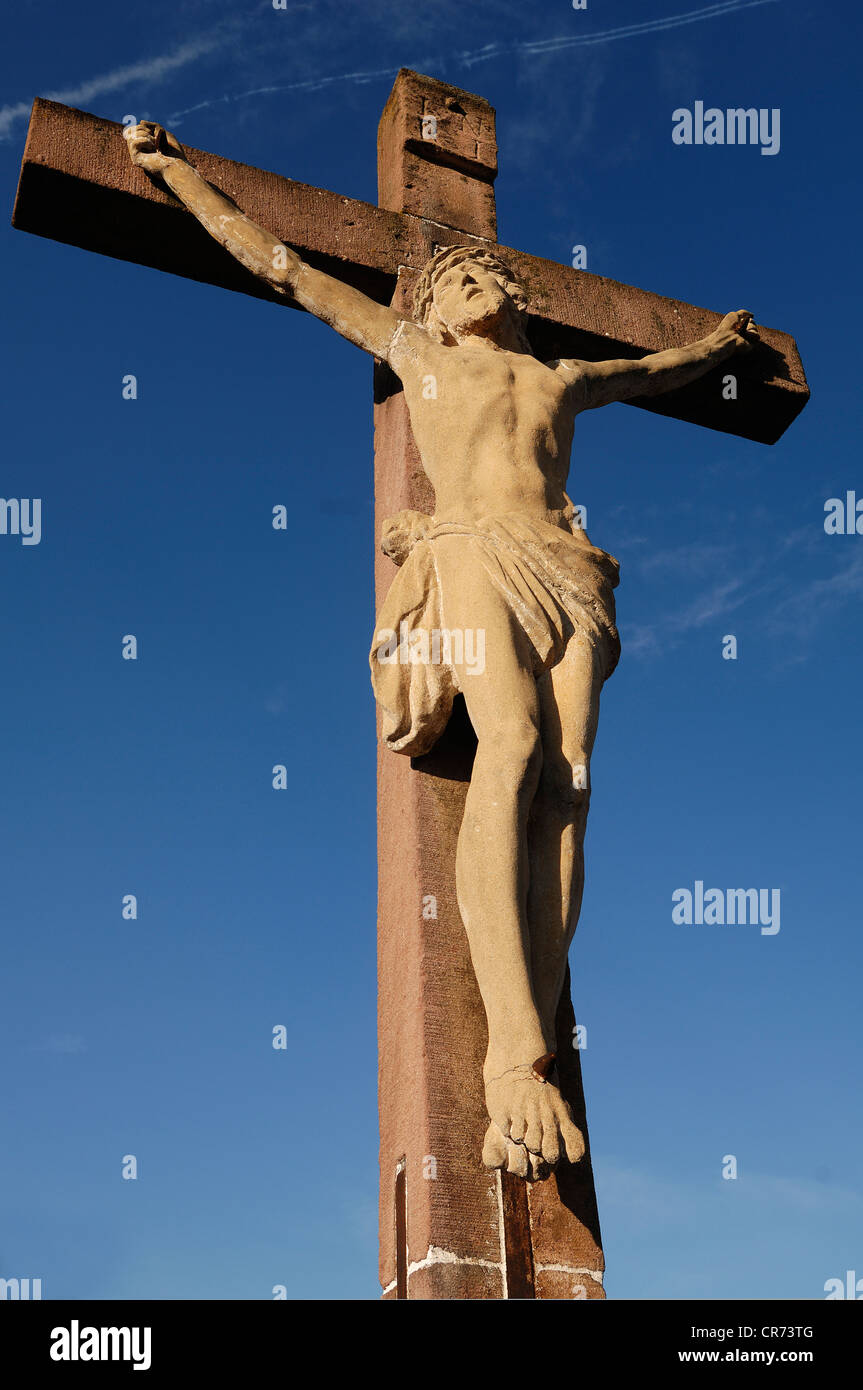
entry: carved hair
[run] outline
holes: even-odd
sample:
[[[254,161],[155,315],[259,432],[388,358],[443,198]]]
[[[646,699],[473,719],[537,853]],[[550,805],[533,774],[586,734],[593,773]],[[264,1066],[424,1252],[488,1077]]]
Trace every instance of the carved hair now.
[[[501,259],[492,252],[483,250],[474,246],[464,245],[453,247],[444,247],[438,250],[426,264],[418,280],[414,294],[414,320],[443,342],[447,327],[441,322],[433,302],[434,287],[441,276],[455,266],[469,261],[490,271],[499,281],[519,312],[518,328],[525,345],[529,347],[525,331],[523,316],[527,306],[528,298],[524,288]]]

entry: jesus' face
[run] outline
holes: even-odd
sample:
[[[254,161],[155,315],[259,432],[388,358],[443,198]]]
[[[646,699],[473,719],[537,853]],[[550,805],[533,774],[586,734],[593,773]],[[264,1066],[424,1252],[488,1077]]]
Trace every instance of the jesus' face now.
[[[492,270],[476,262],[466,260],[444,270],[435,281],[433,292],[433,303],[438,316],[455,338],[459,338],[474,333],[486,335],[493,333],[495,326],[517,312],[516,307],[499,279]]]

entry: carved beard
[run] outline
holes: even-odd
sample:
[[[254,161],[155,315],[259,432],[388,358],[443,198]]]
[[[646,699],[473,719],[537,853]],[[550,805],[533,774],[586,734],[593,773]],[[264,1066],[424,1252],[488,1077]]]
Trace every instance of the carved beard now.
[[[483,290],[478,294],[461,298],[458,309],[454,312],[449,310],[444,324],[452,335],[471,333],[482,325],[492,326],[505,320],[507,306],[505,298],[496,299],[494,304],[489,303],[488,292]]]

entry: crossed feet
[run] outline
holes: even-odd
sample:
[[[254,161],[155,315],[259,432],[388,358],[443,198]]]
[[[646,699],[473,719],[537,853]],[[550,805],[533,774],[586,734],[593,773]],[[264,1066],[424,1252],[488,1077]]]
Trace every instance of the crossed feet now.
[[[548,1054],[536,1062],[516,1066],[495,1075],[496,1068],[487,1062],[484,1070],[486,1105],[491,1122],[486,1133],[482,1156],[485,1167],[503,1169],[533,1182],[548,1178],[564,1153],[573,1165],[583,1156],[585,1148],[582,1132],[574,1123],[570,1109],[556,1085],[546,1079],[554,1067],[554,1055]]]

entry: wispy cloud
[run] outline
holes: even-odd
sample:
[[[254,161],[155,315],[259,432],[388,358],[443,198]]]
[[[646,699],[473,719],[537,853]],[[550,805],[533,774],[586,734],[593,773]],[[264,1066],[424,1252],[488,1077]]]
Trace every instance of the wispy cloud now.
[[[724,0],[698,9],[598,31],[554,36],[542,39],[489,44],[475,50],[452,54],[452,60],[468,69],[508,53],[530,58],[570,49],[602,45],[716,19],[761,6],[777,3],[781,0]],[[167,53],[129,64],[64,88],[46,93],[49,99],[73,105],[90,102],[97,97],[137,85],[158,83],[173,73],[224,46],[237,26],[231,23],[210,34],[187,41]],[[232,103],[273,94],[322,90],[337,84],[363,84],[395,76],[400,64],[311,77],[295,82],[260,85],[238,93],[209,98],[171,113],[166,120],[176,123],[189,114],[215,105]],[[29,115],[31,102],[20,102],[0,107],[0,140],[8,139],[13,129]],[[408,65],[422,69],[439,65],[439,58],[415,57]]]
[[[781,0],[723,0],[723,2],[678,14],[586,34],[561,35],[539,40],[488,44],[479,49],[451,55],[453,60],[468,69],[506,54],[520,55],[528,58],[580,47],[596,46],[698,23],[769,4],[778,4]],[[280,93],[321,90],[336,84],[361,84],[396,76],[398,66],[390,66],[372,70],[351,71],[307,78],[297,82],[269,85],[205,100],[172,113],[167,119],[175,124],[185,116],[214,105],[232,103],[260,96]],[[416,57],[406,65],[422,70],[435,65],[435,60]]]
[[[709,582],[695,591],[687,603],[668,612],[656,623],[627,627],[624,635],[627,654],[648,656],[675,646],[690,632],[699,630],[720,618],[724,619],[763,590],[756,582],[762,566],[760,561],[748,566],[742,565],[738,549],[735,545],[691,543],[641,555],[636,563],[641,576],[648,582],[672,582],[678,590],[683,583],[694,588],[709,575]]]
[[[761,604],[763,611],[759,621],[764,633],[779,640],[793,633],[797,639],[809,637],[845,603],[863,598],[863,554],[842,555],[837,547],[825,558],[823,536],[810,526],[778,539],[770,549],[751,562],[742,547],[691,543],[633,561],[644,581],[699,585],[687,602],[672,609],[654,623],[626,625],[623,635],[627,655],[649,657],[674,648],[690,633],[727,620],[746,605]],[[800,565],[789,571],[786,557],[805,552],[807,568],[827,559],[836,564],[831,572],[801,579]],[[787,651],[784,660],[804,661],[809,653],[807,644],[799,639]]]
[[[814,579],[800,588],[785,594],[772,606],[768,622],[768,630],[775,635],[784,635],[792,631],[799,636],[815,629],[828,611],[834,609],[844,600],[863,597],[863,554],[854,553],[830,575]]]
[[[227,41],[228,33],[222,32],[186,42],[168,53],[123,66],[63,89],[46,93],[47,99],[72,105],[86,103],[102,95],[136,85],[158,83],[171,74],[219,48]],[[20,102],[0,108],[0,139],[7,138],[14,127],[28,116],[31,108],[31,102]]]
[[[270,84],[240,92],[207,99],[168,115],[167,122],[176,124],[183,117],[214,105],[229,104],[258,96],[289,92],[321,90],[331,85],[347,83],[359,85],[380,79],[394,77],[399,69],[396,64],[381,69],[357,71],[311,78],[289,84]],[[410,66],[422,67],[427,65],[427,59],[415,59]]]
[[[586,34],[560,36],[527,42],[490,44],[475,52],[462,54],[462,61],[469,67],[502,54],[512,52],[528,55],[541,54],[580,47],[599,45],[645,34],[665,31],[771,3],[778,3],[780,0],[725,0],[696,10]]]
[[[709,574],[714,574],[736,560],[736,548],[725,544],[711,544],[694,540],[679,546],[656,549],[638,559],[640,572],[649,576],[665,574],[683,579],[691,579]]]

